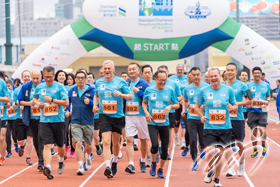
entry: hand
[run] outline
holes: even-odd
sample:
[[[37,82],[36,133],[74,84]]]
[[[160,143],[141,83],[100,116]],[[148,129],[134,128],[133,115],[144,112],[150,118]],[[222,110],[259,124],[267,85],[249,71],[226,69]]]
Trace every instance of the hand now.
[[[40,109],[44,108],[45,104],[41,102],[40,102],[38,106]]]
[[[145,113],[146,121],[149,123],[151,123],[152,119],[151,115],[149,113]]]
[[[65,117],[68,118],[69,118],[69,113],[71,112],[67,111],[66,112]]]
[[[252,107],[252,105],[246,105],[246,106],[248,109]]]
[[[133,91],[136,95],[139,90],[138,88],[134,87],[133,86]]]
[[[269,103],[266,99],[264,102],[264,106],[265,104],[267,106]]]
[[[181,115],[184,119],[185,115],[185,113],[186,112],[182,111]]]
[[[123,94],[122,93],[118,91],[114,91],[113,93],[115,97],[122,97]]]
[[[166,107],[163,112],[165,115],[168,115],[171,109],[172,109],[171,105],[170,105]]]
[[[69,113],[70,116],[72,116],[72,108]]]
[[[87,105],[88,105],[90,101],[86,96],[84,99],[84,103]]]
[[[13,104],[13,109],[16,110],[18,109],[18,105]]]
[[[273,97],[275,97],[276,98],[278,94],[277,93],[273,93]]]
[[[46,95],[44,98],[44,101],[48,103],[51,103],[52,102],[52,98],[51,97]]]
[[[34,106],[35,104],[33,100],[29,101],[29,106]]]
[[[14,112],[14,108],[11,106],[9,109],[13,112]]]
[[[11,106],[9,102],[5,105],[5,109],[6,107],[7,109],[11,107],[9,106]]]
[[[201,123],[203,123],[203,125],[206,121],[206,116],[203,116],[201,119]]]
[[[95,106],[94,105],[92,112],[95,113],[99,113],[99,107]]]
[[[232,112],[233,110],[233,108],[231,104],[229,103],[227,103],[227,108],[229,112]]]

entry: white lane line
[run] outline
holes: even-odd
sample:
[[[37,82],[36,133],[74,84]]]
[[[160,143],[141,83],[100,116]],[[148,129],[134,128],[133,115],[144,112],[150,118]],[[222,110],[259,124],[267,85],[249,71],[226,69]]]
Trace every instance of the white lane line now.
[[[83,187],[95,174],[105,163],[104,161],[100,166],[99,164],[99,167],[95,169],[89,177],[78,187]]]
[[[248,176],[246,172],[244,172],[244,176],[250,186],[251,187],[256,187],[254,185]],[[238,167],[239,167],[239,163],[235,157],[234,156],[234,161],[235,161]]]
[[[164,187],[168,187],[169,185],[169,180],[171,172],[172,165],[175,149],[175,141],[174,141],[171,154],[171,160],[169,162],[168,169],[167,173]]]
[[[268,139],[277,146],[280,147],[280,145],[270,138],[268,136],[267,139]],[[267,118],[270,120],[275,122],[279,122],[275,120],[273,120],[275,119]]]

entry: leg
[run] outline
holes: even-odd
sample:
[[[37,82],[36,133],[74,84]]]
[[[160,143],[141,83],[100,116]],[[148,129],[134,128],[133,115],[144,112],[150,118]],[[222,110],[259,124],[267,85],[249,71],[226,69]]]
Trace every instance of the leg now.
[[[44,161],[45,165],[51,165],[51,150],[52,144],[46,144],[48,145],[44,145],[43,154]]]
[[[190,151],[193,162],[196,162],[197,160],[197,138],[198,128],[197,123],[194,123],[198,120],[194,120],[190,119],[189,121],[188,119],[188,125],[187,125],[189,134],[190,144]]]
[[[83,142],[80,141],[76,142],[75,153],[76,158],[78,162],[81,161],[83,161],[83,153],[81,147],[82,147],[82,143]]]
[[[159,133],[157,127],[153,125],[148,125],[149,133],[151,141],[151,150],[152,162],[154,162],[155,164],[158,150],[159,143],[158,145],[158,135]]]
[[[129,162],[133,162],[134,155],[134,151],[133,147],[134,137],[132,136],[128,137],[126,137],[126,142],[127,142],[126,146],[126,150],[128,161]],[[142,148],[142,143],[141,146]]]
[[[110,131],[108,132],[104,132],[102,133],[103,145],[103,154],[105,162],[107,160],[111,160],[111,152],[110,148],[111,144],[111,140],[112,132]]]
[[[7,146],[6,141],[6,134],[7,128],[1,128],[0,141],[0,153],[2,158],[6,157],[5,156],[6,146]],[[4,122],[3,120],[2,123]]]
[[[33,144],[35,148],[37,155],[38,159],[40,155],[39,150],[39,141],[38,137],[39,138],[38,134],[39,130],[39,121],[33,119],[33,121],[31,118],[29,125],[32,132],[33,142]]]
[[[12,120],[11,122],[12,134],[12,138],[14,142],[15,145],[17,142],[16,126],[16,120]]]
[[[9,119],[8,123],[6,135],[7,152],[10,153],[11,153],[11,137],[12,125],[12,121],[10,120]]]
[[[27,136],[27,141],[26,148],[27,158],[31,158],[32,151],[33,149],[33,137],[31,136]]]
[[[113,132],[112,135],[113,151],[114,156],[118,156],[120,148],[120,144],[119,143],[120,137],[121,135],[115,132]]]
[[[262,145],[265,145],[267,136],[266,129],[266,127],[259,127],[261,132],[261,135]]]
[[[223,163],[221,159],[222,159],[224,152],[224,148],[218,146],[219,151],[220,150],[218,154],[217,153],[216,158],[218,158],[216,162],[215,173],[215,178],[219,178],[222,168],[223,164],[221,163]]]
[[[162,152],[160,164],[160,168],[163,169],[163,167],[167,158],[167,152],[169,136],[169,127],[167,126],[163,126],[165,127],[160,127],[160,128],[159,132],[162,143]]]
[[[148,141],[147,139],[140,139],[141,145],[141,158],[145,158],[146,156],[147,151]]]

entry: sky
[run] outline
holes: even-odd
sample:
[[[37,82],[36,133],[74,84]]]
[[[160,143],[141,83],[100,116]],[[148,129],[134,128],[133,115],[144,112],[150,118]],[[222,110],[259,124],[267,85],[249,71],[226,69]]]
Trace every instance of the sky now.
[[[47,18],[48,17],[55,17],[55,4],[58,3],[58,0],[34,0],[34,19],[37,19],[41,17]]]

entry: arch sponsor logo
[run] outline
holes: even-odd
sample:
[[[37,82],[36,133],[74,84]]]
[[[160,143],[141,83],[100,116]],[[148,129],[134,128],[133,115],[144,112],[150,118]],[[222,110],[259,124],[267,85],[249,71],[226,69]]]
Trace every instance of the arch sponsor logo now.
[[[173,14],[173,0],[139,0],[139,16],[172,16]]]
[[[195,6],[189,6],[185,11],[185,15],[189,17],[191,19],[197,19],[197,20],[201,19],[205,19],[209,16],[211,15],[211,11],[208,6],[201,6],[199,1],[198,1]]]

